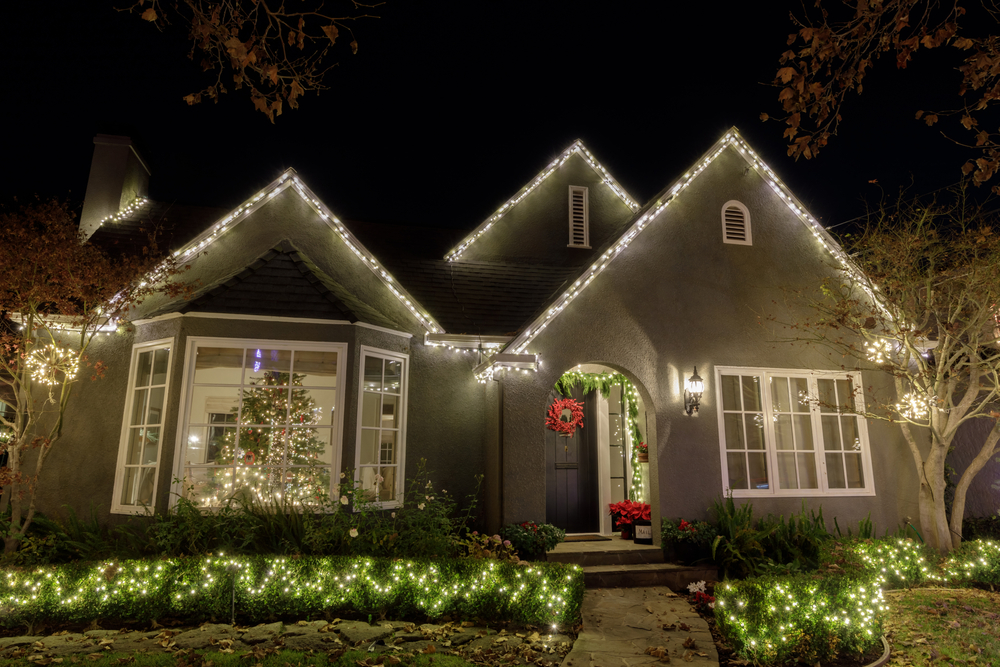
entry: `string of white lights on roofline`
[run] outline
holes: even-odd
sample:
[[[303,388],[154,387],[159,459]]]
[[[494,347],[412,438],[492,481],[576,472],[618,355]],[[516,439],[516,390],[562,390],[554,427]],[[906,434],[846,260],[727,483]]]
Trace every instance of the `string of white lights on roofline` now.
[[[477,240],[508,212],[543,182],[569,159],[575,153],[580,154],[587,163],[601,178],[603,183],[608,187],[634,212],[640,208],[639,204],[632,199],[610,174],[593,156],[578,139],[564,152],[537,175],[534,179],[500,207],[493,215],[481,224],[455,248],[450,251],[444,258],[449,261],[456,260]]]
[[[507,346],[516,354],[522,354],[533,339],[574,299],[628,246],[645,227],[658,217],[681,191],[685,190],[727,147],[733,146],[755,170],[798,218],[806,225],[817,240],[843,267],[857,278],[862,278],[860,272],[829,234],[805,209],[790,191],[740,136],[734,128],[728,132],[702,159],[695,168],[684,174],[669,191],[666,197],[656,202],[629,229],[614,246],[608,249],[588,271],[560,296],[556,303],[538,318]],[[493,376],[493,367],[488,367],[476,377],[482,381]]]
[[[298,177],[290,168],[277,179],[261,190],[174,254],[174,258],[184,261],[190,259],[213,242],[222,234],[243,220],[260,206],[290,187],[310,206],[364,264],[383,281],[394,295],[417,319],[429,333],[442,333],[442,329],[431,316],[418,307],[414,299],[403,289],[399,287],[393,277],[375,258],[346,228],[336,215],[331,212]],[[151,282],[158,279],[160,270],[154,270],[144,279]],[[129,215],[124,208],[115,219],[119,220]],[[139,210],[133,207],[132,212]],[[143,204],[149,201],[144,199]]]
[[[102,226],[106,222],[118,222],[132,215],[149,203],[149,199],[142,197],[137,197],[124,206],[117,212],[107,216],[98,223],[98,226]]]

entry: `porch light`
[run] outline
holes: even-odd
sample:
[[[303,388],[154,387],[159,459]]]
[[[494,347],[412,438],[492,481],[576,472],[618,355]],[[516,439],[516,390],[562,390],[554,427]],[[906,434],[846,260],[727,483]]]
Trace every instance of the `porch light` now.
[[[685,392],[684,396],[685,402],[685,411],[689,416],[698,412],[701,398],[704,391],[704,381],[698,374],[697,367],[694,367],[694,374],[685,382]]]

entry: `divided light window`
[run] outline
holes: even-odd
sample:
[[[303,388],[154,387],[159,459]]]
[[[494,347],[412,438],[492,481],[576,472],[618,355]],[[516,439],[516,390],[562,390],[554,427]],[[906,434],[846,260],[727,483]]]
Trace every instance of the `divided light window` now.
[[[404,463],[408,356],[363,346],[361,350],[361,363],[362,373],[360,391],[355,481],[359,484],[361,493],[366,500],[388,508],[402,503]]]
[[[331,493],[340,445],[340,416],[342,412],[342,365],[347,353],[347,344],[190,338],[186,359],[184,413],[175,477],[182,480],[178,493],[201,507],[219,507],[230,499],[280,501],[295,505],[319,502]]]
[[[802,496],[833,495],[874,495],[867,429],[865,419],[846,411],[864,406],[859,374],[833,374],[814,372],[735,368],[716,368],[724,487],[731,490],[736,498],[766,495]]]
[[[171,340],[167,339],[134,346],[130,367],[129,387],[119,452],[112,511],[118,513],[141,513],[154,505],[160,453],[171,356]]]
[[[588,188],[580,186],[569,186],[569,247],[590,248],[589,239],[589,213]]]
[[[725,203],[722,210],[723,239],[725,243],[731,244],[752,245],[752,239],[749,210],[739,201],[732,200]]]

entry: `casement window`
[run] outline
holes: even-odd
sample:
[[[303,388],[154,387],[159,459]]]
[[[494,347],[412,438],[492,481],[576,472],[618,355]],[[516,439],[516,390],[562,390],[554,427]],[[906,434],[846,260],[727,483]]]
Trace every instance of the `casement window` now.
[[[722,218],[723,242],[729,244],[752,245],[751,221],[749,211],[745,205],[738,201],[732,200],[725,203],[722,208]]]
[[[339,467],[343,406],[342,377],[347,344],[201,338],[189,338],[186,353],[179,442],[175,475],[180,481],[177,493],[203,507],[217,507],[232,499],[288,502],[293,505],[313,503],[326,499],[339,479],[333,474]]]
[[[724,489],[732,491],[734,497],[839,495],[846,496],[874,495],[866,420],[847,410],[862,410],[864,403],[859,374],[716,367],[723,480]]]
[[[355,479],[364,498],[383,507],[401,506],[403,497],[408,369],[408,356],[362,345],[361,352],[361,369]]]
[[[589,239],[589,211],[588,188],[580,186],[569,186],[569,238],[568,247],[590,248]]]
[[[123,421],[112,507],[114,513],[142,513],[153,508],[157,484],[168,382],[171,360],[171,338],[137,345],[133,349],[129,375],[128,394]]]

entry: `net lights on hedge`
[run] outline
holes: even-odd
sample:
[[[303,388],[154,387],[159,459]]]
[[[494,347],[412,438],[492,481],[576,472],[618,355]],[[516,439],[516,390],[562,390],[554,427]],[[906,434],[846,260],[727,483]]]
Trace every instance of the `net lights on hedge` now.
[[[455,248],[450,251],[445,255],[445,259],[449,261],[457,260],[466,250],[508,212],[556,171],[574,154],[579,154],[584,160],[598,175],[606,186],[616,195],[633,211],[639,210],[639,206],[584,146],[581,140],[576,140],[571,146],[539,173],[536,177],[505,203],[489,218],[482,223]]]
[[[735,150],[757,172],[788,208],[810,231],[821,246],[835,258],[849,272],[858,279],[861,275],[829,234],[805,209],[790,191],[733,128],[697,162],[695,167],[684,174],[657,200],[649,203],[636,220],[616,243],[602,254],[598,260],[556,300],[553,306],[540,316],[512,342],[510,348],[521,354],[534,338],[550,324],[619,254],[685,190],[694,182],[696,178],[728,148]]]

